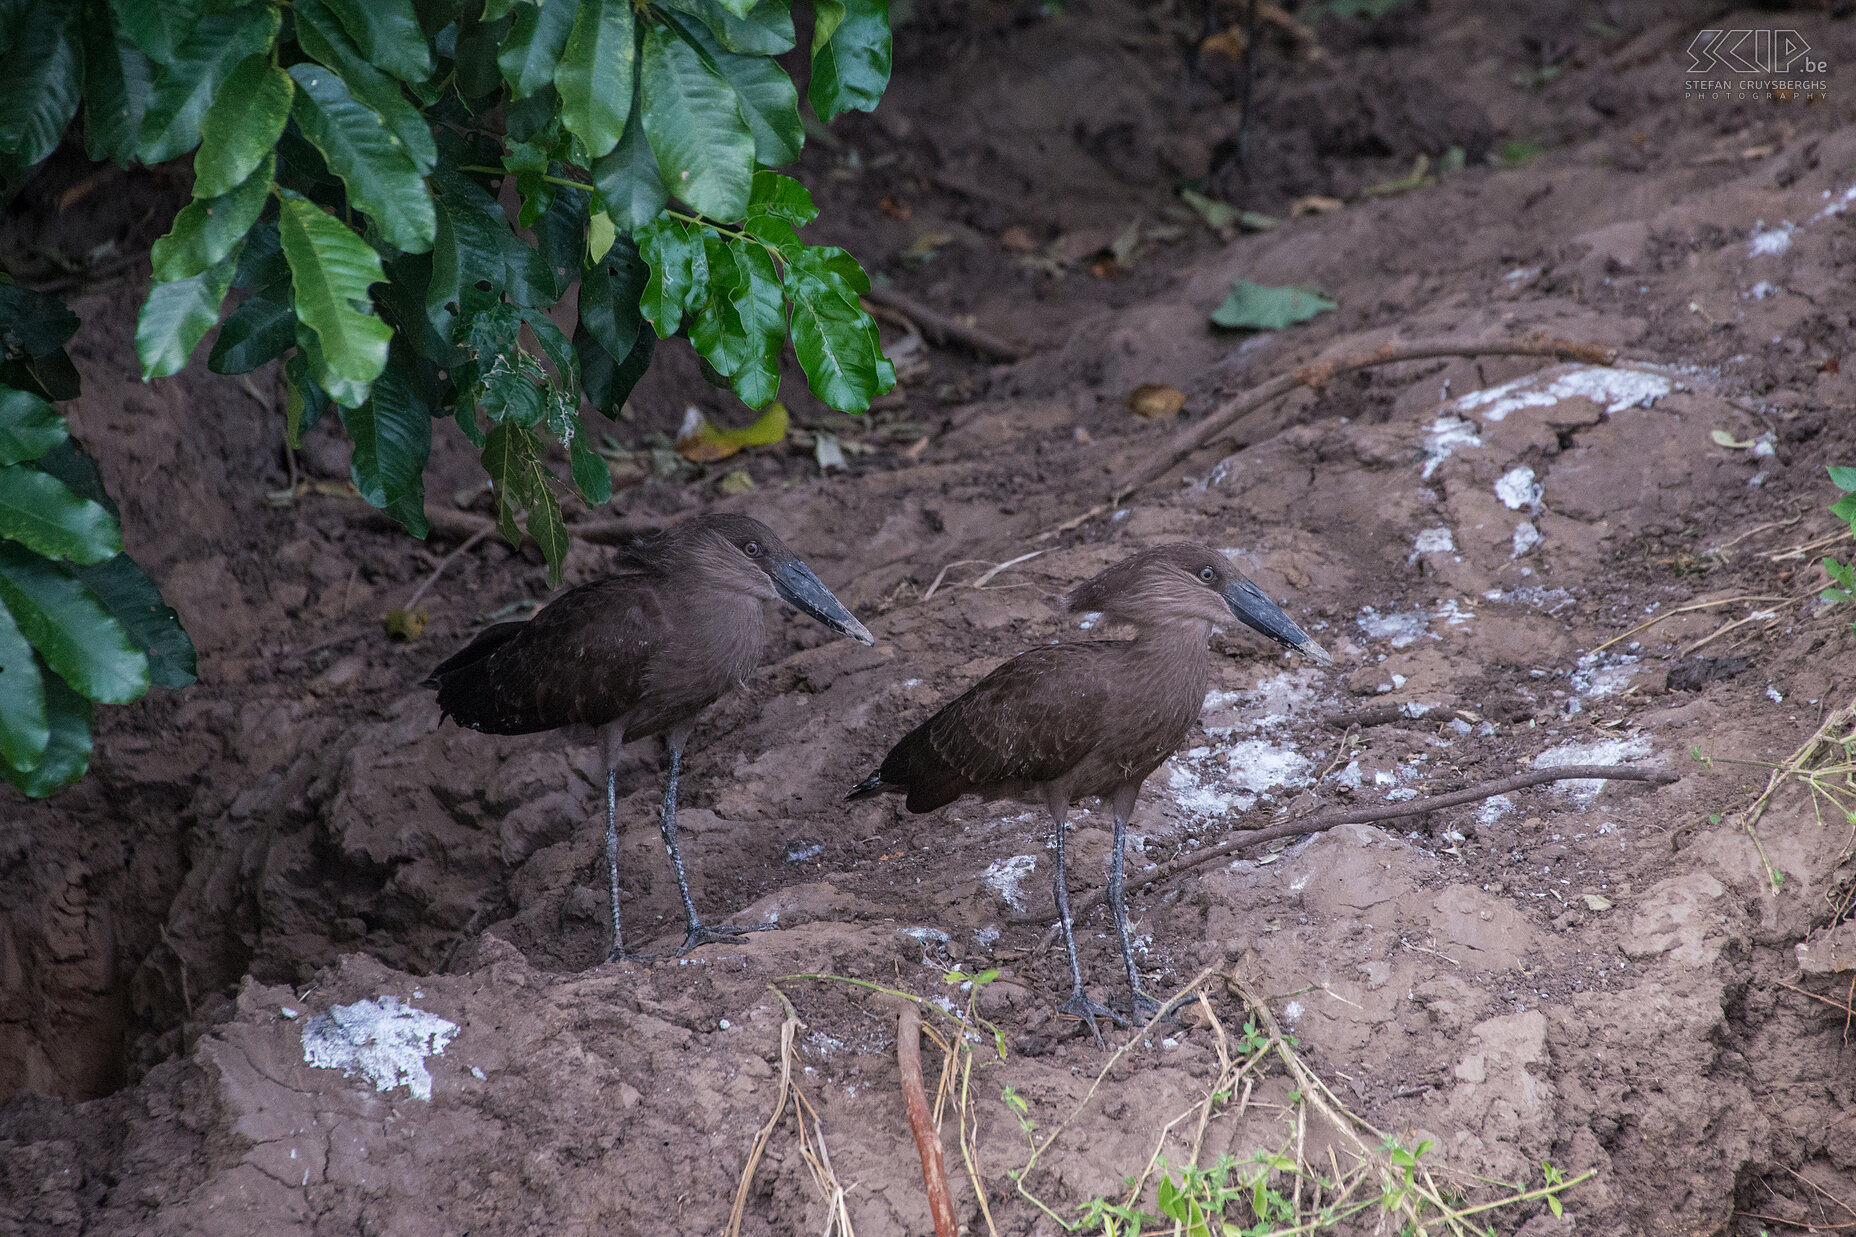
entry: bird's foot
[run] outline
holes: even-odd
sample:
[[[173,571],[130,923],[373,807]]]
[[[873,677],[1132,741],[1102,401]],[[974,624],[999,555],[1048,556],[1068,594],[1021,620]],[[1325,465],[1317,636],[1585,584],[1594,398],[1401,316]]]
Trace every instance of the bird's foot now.
[[[1058,1014],[1080,1019],[1087,1027],[1099,1048],[1106,1048],[1096,1020],[1099,1016],[1104,1017],[1122,1026],[1128,1025],[1126,1020],[1109,1008],[1090,1000],[1079,987],[1065,1003],[1057,1008]]]
[[[1157,1017],[1168,1023],[1175,1023],[1179,1022],[1177,1005],[1165,1005],[1137,987],[1132,992],[1131,1014],[1134,1024],[1144,1025]]]
[[[673,956],[680,956],[704,944],[728,943],[748,933],[778,929],[779,924],[735,925],[722,924],[708,925],[698,922],[688,925],[684,942]]]

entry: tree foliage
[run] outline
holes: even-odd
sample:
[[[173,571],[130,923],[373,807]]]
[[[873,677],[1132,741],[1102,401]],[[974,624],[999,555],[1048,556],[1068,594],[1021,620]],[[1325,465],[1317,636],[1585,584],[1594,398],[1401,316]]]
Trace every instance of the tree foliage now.
[[[119,511],[104,490],[96,464],[78,446],[51,401],[77,397],[77,376],[63,347],[80,323],[61,303],[0,281],[0,775],[34,797],[47,795],[81,777],[89,764],[93,702],[121,704],[141,697],[152,684],[176,689],[194,682],[194,647],[150,580],[122,549]]]
[[[0,0],[0,177],[13,194],[75,125],[89,157],[126,166],[192,157],[193,197],[151,252],[153,284],[138,317],[134,343],[145,380],[178,374],[216,325],[208,368],[236,375],[281,358],[288,386],[286,435],[293,443],[324,415],[337,415],[353,443],[352,478],[361,495],[419,537],[426,533],[423,480],[435,419],[449,418],[482,455],[505,535],[534,537],[557,579],[567,542],[559,501],[570,485],[592,504],[608,500],[611,482],[589,443],[587,410],[614,417],[648,367],[658,339],[687,337],[709,378],[758,410],[777,399],[788,344],[813,394],[833,408],[859,413],[896,381],[859,296],[869,279],[846,252],[800,239],[817,212],[802,184],[773,170],[797,159],[805,138],[798,89],[777,58],[799,44],[788,0]],[[133,699],[151,682],[181,681],[178,631],[127,622],[110,598],[152,588],[121,554],[115,514],[49,402],[75,395],[75,376],[61,349],[76,319],[23,290],[7,287],[7,385],[0,396],[0,768],[36,794],[70,779],[81,712],[87,751],[89,702]],[[820,121],[877,105],[891,71],[887,0],[812,0],[808,103]],[[567,449],[567,479],[549,466],[550,444]]]

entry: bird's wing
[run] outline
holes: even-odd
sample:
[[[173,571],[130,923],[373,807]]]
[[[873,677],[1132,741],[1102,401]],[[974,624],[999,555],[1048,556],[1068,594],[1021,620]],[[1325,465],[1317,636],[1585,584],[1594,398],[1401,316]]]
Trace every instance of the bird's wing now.
[[[646,669],[663,631],[663,614],[656,591],[634,576],[596,581],[567,592],[505,638],[488,655],[466,660],[467,653],[490,639],[490,631],[441,667],[439,701],[442,710],[466,726],[494,733],[528,733],[576,723],[599,725],[612,720],[644,691]]]
[[[1106,687],[1095,670],[1100,652],[1088,644],[1033,649],[1003,664],[905,738],[886,759],[880,775],[884,782],[909,788],[911,810],[920,803],[938,806],[966,792],[1004,783],[1035,783],[1053,780],[1080,763],[1100,741],[1108,702]]]

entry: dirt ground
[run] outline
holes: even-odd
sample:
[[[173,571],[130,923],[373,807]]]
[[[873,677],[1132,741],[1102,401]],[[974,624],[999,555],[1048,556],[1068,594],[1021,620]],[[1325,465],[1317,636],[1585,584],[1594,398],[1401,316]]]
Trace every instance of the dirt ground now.
[[[1552,763],[1633,763],[1679,771],[1676,785],[1566,783],[1376,826],[1348,826],[1143,889],[1131,902],[1152,989],[1171,992],[1209,967],[1266,994],[1309,1065],[1361,1116],[1467,1183],[1593,1172],[1555,1217],[1537,1200],[1489,1216],[1504,1233],[1753,1233],[1856,1222],[1856,1085],[1845,1043],[1852,828],[1792,784],[1748,835],[1740,811],[1780,760],[1856,692],[1856,640],[1803,545],[1834,533],[1825,463],[1855,463],[1856,29],[1821,6],[1735,11],[1655,4],[1407,5],[1380,19],[1326,17],[1318,54],[1273,35],[1261,53],[1247,178],[1220,160],[1236,121],[1234,64],[1210,55],[1189,75],[1178,50],[1199,11],[1101,0],[1053,5],[919,1],[900,23],[891,97],[807,152],[824,234],[919,299],[1035,348],[1010,366],[935,347],[867,428],[792,397],[797,421],[843,435],[849,468],[822,474],[808,446],[786,445],[697,471],[660,450],[690,405],[740,419],[670,346],[613,436],[636,460],[613,504],[627,516],[742,509],[771,523],[878,636],[866,650],[786,613],[748,690],[709,711],[686,757],[682,825],[698,903],[715,915],[782,927],[672,962],[605,964],[598,754],[552,736],[493,738],[443,726],[421,677],[486,619],[548,596],[538,557],[487,542],[432,587],[423,638],[390,642],[382,624],[455,543],[416,544],[336,493],[268,501],[287,484],[274,373],[139,383],[132,370],[136,278],[73,293],[85,394],[68,412],[123,503],[125,534],[201,647],[199,685],[100,715],[93,776],[48,804],[0,797],[0,1231],[46,1233],[719,1233],[780,1083],[781,990],[801,1017],[796,1069],[861,1237],[930,1231],[897,1077],[894,1015],[830,973],[965,1003],[947,970],[1002,972],[977,998],[1008,1051],[975,1075],[980,1173],[997,1233],[1048,1233],[1146,1164],[1165,1123],[1200,1101],[1220,1048],[1203,1019],[1145,1037],[1116,1063],[1032,1173],[1008,1087],[1047,1133],[1086,1096],[1108,1057],[1052,1008],[1066,987],[1060,952],[1041,947],[1050,865],[1041,813],[969,802],[923,818],[841,797],[906,729],[1005,657],[1040,641],[1090,638],[1053,598],[1135,547],[1185,537],[1227,549],[1336,655],[1319,671],[1241,635],[1217,637],[1203,730],[1149,781],[1133,826],[1135,872],[1293,811],[1409,800]],[[1618,371],[1496,357],[1384,366],[1287,399],[1244,450],[1207,449],[1120,507],[1055,536],[1175,430],[1125,407],[1138,383],[1178,386],[1187,422],[1295,364],[1396,339],[1501,339],[1536,331],[1618,347]],[[1828,100],[1684,98],[1686,46],[1701,27],[1796,28],[1830,65]],[[647,949],[673,946],[680,922],[655,820],[663,754],[641,743],[620,784],[627,929]],[[332,1007],[391,998],[435,1017],[440,1052],[370,1076],[310,1063]],[[134,243],[169,189],[148,174],[58,219],[59,168],[8,217],[7,245]],[[829,1216],[787,1118],[751,1181],[742,1233],[825,1232]],[[1234,278],[1321,288],[1339,310],[1277,334],[1218,333],[1206,321]],[[1229,201],[1285,220],[1266,233],[1213,234],[1171,192],[1205,176]],[[1201,1161],[1283,1144],[1283,1125],[1262,1108],[1212,1122]],[[432,506],[483,502],[464,444],[439,433]],[[1075,886],[1102,884],[1111,822],[1094,807],[1073,817]],[[1098,996],[1116,992],[1113,926],[1096,910],[1078,936]],[[325,426],[297,457],[309,480],[343,480],[347,446]],[[1454,149],[1468,166],[1406,191],[1366,192]],[[949,1135],[956,1204],[969,1233],[988,1231]],[[1328,716],[1391,703],[1398,717],[1344,734]],[[576,542],[569,582],[599,576],[612,550]],[[1233,1029],[1246,1011],[1218,980],[1207,999]],[[1346,204],[1289,217],[1311,195]]]

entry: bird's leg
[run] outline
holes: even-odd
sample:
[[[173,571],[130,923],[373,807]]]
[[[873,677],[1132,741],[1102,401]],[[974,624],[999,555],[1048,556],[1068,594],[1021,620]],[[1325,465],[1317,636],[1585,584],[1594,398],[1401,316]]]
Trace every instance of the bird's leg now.
[[[1105,1047],[1096,1020],[1098,1016],[1107,1017],[1125,1026],[1125,1021],[1111,1010],[1089,999],[1084,990],[1082,973],[1075,944],[1065,865],[1065,812],[1055,802],[1050,807],[1054,823],[1056,857],[1055,866],[1054,895],[1072,980],[1072,991],[1068,1000],[1057,1009],[1059,1013],[1078,1018],[1084,1022],[1099,1047]]]
[[[1126,838],[1127,812],[1117,803],[1115,809],[1114,839],[1109,872],[1108,899],[1114,919],[1131,996],[1131,1014],[1135,1022],[1145,1022],[1161,1012],[1161,1004],[1143,991],[1135,961],[1124,899],[1124,853]]]
[[[612,926],[612,948],[605,961],[619,961],[625,957],[622,938],[618,864],[618,835],[616,825],[616,769],[609,764],[606,773],[607,807],[606,830],[606,844],[610,886],[610,902]]]
[[[674,744],[669,747],[670,763],[661,818],[661,831],[678,885],[685,916],[686,936],[682,946],[675,952],[679,955],[703,944],[724,942],[749,932],[766,930],[777,926],[772,924],[743,926],[723,925],[706,925],[700,920],[692,899],[677,839],[676,807],[681,755],[681,744]]]

